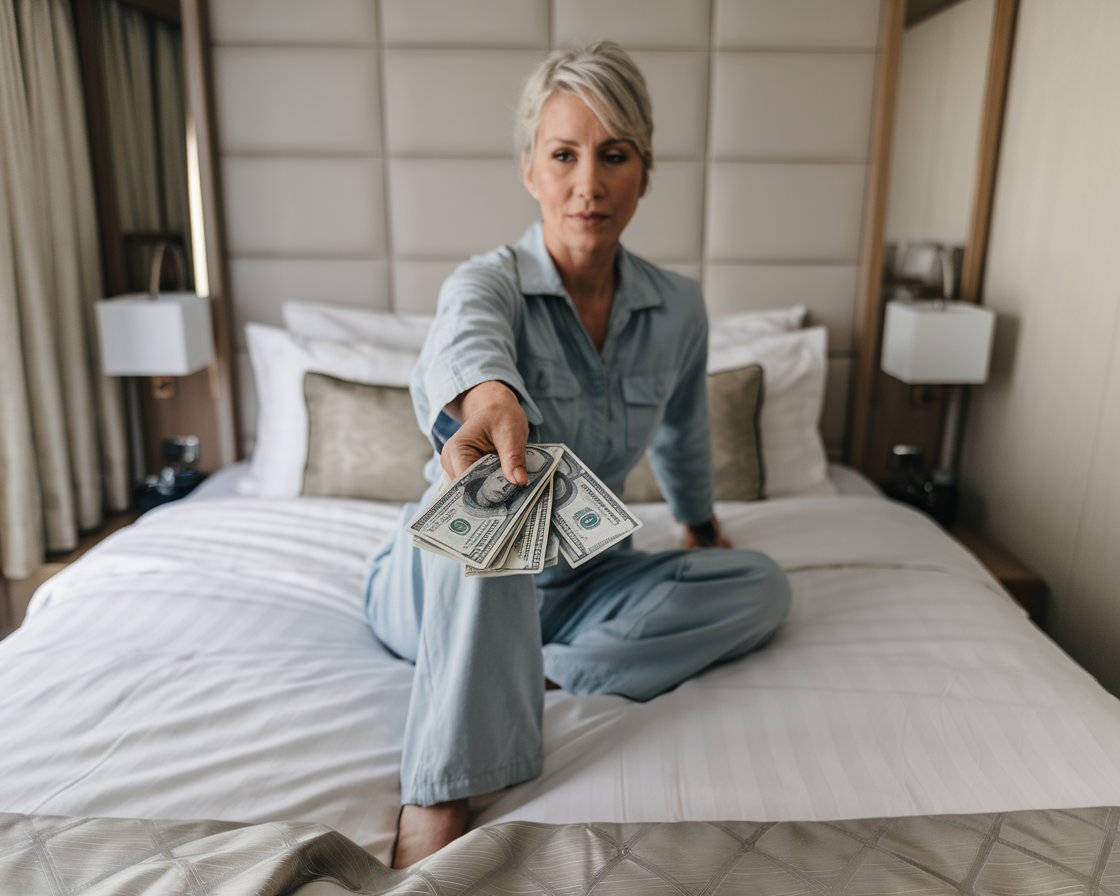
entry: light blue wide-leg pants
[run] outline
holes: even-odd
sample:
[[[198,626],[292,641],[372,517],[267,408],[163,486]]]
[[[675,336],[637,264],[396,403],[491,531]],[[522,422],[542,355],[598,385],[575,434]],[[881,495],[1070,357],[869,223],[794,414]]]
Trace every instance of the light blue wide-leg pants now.
[[[622,545],[574,570],[563,562],[537,576],[466,577],[459,563],[413,546],[404,525],[419,505],[406,506],[397,534],[373,559],[366,591],[367,615],[374,633],[384,645],[416,666],[402,750],[401,799],[404,804],[428,805],[496,790],[537,776],[541,765],[541,724],[545,675],[572,693],[613,693],[646,701],[715,663],[736,658],[765,643],[782,622],[789,608],[789,585],[781,569],[766,555],[746,550],[707,549],[646,554]]]

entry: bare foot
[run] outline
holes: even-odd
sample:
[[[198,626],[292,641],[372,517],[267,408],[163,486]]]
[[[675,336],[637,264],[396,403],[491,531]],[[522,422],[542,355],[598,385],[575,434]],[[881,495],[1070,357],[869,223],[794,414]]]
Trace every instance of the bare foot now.
[[[452,842],[466,832],[470,800],[464,798],[424,807],[409,805],[403,806],[398,823],[398,834],[392,860],[392,868],[405,868],[430,855]]]

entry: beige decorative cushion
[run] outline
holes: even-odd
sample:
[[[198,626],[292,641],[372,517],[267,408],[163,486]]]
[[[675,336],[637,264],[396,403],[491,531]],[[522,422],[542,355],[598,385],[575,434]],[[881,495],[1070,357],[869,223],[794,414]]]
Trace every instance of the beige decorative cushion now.
[[[304,391],[308,415],[308,443],[302,495],[340,497],[400,502],[418,500],[427,486],[423,473],[424,466],[432,454],[432,447],[417,425],[408,388],[362,384],[308,371],[304,379]]]
[[[763,493],[763,473],[761,457],[759,419],[763,398],[763,368],[759,365],[749,365],[741,368],[709,374],[707,384],[712,433],[712,449],[716,499],[751,501],[761,498]],[[626,479],[622,499],[628,502],[651,502],[664,500],[647,457],[643,457]]]

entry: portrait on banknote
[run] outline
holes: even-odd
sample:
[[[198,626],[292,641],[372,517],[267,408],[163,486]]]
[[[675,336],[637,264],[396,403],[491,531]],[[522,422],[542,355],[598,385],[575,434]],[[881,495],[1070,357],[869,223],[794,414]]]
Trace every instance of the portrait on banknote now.
[[[494,461],[478,466],[463,484],[463,502],[471,510],[488,515],[508,512],[522,487],[509,481],[503,474],[500,462],[495,456]],[[527,446],[525,453],[525,464],[527,472],[531,477],[552,463],[552,458],[547,452],[532,446]]]

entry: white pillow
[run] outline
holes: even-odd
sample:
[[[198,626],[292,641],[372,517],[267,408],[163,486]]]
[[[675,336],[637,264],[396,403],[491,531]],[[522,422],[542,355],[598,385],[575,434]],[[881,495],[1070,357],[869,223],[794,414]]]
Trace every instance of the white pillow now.
[[[750,364],[760,364],[765,372],[760,423],[765,496],[770,498],[796,495],[836,493],[827,476],[827,458],[819,430],[819,421],[824,398],[827,367],[827,331],[823,326],[760,337],[744,344],[712,347],[709,354],[709,373],[733,369]]]
[[[289,301],[283,304],[283,315],[286,326],[291,333],[305,338],[341,342],[362,342],[394,349],[404,349],[420,352],[433,320],[432,315],[407,315],[370,309],[305,302]]]
[[[313,371],[360,383],[407,387],[419,352],[388,349],[380,346],[301,338],[277,327],[248,323],[245,330],[257,393],[258,413],[255,444],[249,474],[238,484],[241,493],[270,497],[294,497],[301,493],[307,454],[308,424],[303,382],[305,373]]]
[[[805,305],[797,305],[792,307],[760,311],[746,311],[709,318],[709,344],[711,349],[738,345],[755,338],[797,330],[803,326],[806,315]]]

